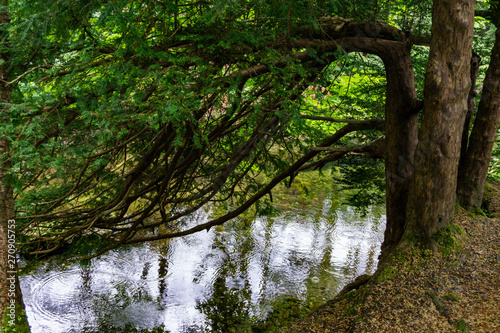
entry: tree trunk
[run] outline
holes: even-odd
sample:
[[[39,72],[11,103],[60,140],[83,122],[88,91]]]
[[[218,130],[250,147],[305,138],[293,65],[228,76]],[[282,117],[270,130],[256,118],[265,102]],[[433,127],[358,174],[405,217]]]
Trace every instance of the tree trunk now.
[[[424,108],[418,146],[415,153],[414,173],[410,188],[407,209],[407,222],[405,231],[408,236],[415,235],[428,245],[432,244],[432,236],[440,229],[450,224],[453,216],[456,200],[457,178],[462,135],[467,106],[468,95],[470,88],[470,54],[472,44],[475,0],[435,0],[433,5],[431,39],[429,61],[427,66],[424,90]]]
[[[30,332],[18,277],[18,269],[16,259],[15,228],[15,215],[13,189],[6,179],[7,173],[9,169],[9,149],[8,142],[5,138],[0,138],[0,312],[1,316],[0,325],[0,332]],[[4,83],[0,83],[0,102],[4,103],[6,98],[10,98],[10,91]],[[4,74],[3,68],[0,66],[0,75]]]
[[[2,138],[0,141],[0,312],[4,319],[4,314],[8,307],[12,307],[11,302],[14,308],[14,317],[10,319],[16,319],[15,312],[15,307],[16,303],[15,292],[11,286],[15,284],[17,277],[15,266],[15,253],[9,254],[9,237],[12,233],[15,224],[10,223],[14,220],[14,204],[12,187],[5,181],[7,169],[8,151],[7,140]],[[6,92],[0,88],[0,99],[3,103]],[[11,247],[15,248],[15,244],[11,243]],[[3,87],[1,88],[5,88],[4,83],[0,83]],[[2,331],[4,326],[2,323]]]
[[[468,101],[468,108],[465,120],[463,132],[462,137],[461,147],[461,151],[459,163],[459,171],[464,161],[465,155],[467,150],[469,139],[469,135],[471,123],[476,107],[476,100],[475,98],[477,95],[475,88],[477,77],[479,71],[479,67],[481,59],[479,55],[474,52],[473,51],[471,59],[471,70],[470,74],[471,80],[471,87],[469,92]]]
[[[5,138],[0,138],[0,303],[1,327],[0,331],[5,332],[29,332],[29,327],[24,309],[17,271],[15,237],[15,215],[13,189],[7,180],[7,175],[10,168],[9,151],[9,141]],[[0,71],[0,104],[5,105],[11,103],[11,98],[12,86],[5,83],[10,77],[7,69],[7,65],[2,65]],[[4,10],[0,14],[0,24],[4,25],[9,22],[9,16]],[[4,61],[8,59],[8,54],[2,53],[0,56]],[[0,7],[6,6],[7,0],[0,0]],[[1,113],[9,112],[4,108]]]
[[[382,260],[402,238],[406,217],[406,207],[410,182],[413,172],[414,153],[416,148],[418,132],[417,122],[418,114],[417,110],[418,102],[416,94],[414,76],[409,48],[403,47],[390,49],[383,57],[387,76],[385,115],[386,119],[386,139],[387,151],[385,159],[386,185],[386,211],[387,221],[381,257]]]
[[[417,118],[421,105],[416,96],[414,72],[412,66],[409,46],[405,36],[402,32],[399,36],[400,41],[390,41],[372,38],[356,37],[352,39],[344,38],[341,44],[345,51],[349,52],[358,51],[377,55],[383,60],[386,72],[387,85],[386,90],[385,115],[386,121],[385,127],[386,133],[386,160],[385,164],[386,174],[386,196],[387,224],[382,249],[381,260],[383,260],[399,242],[403,234],[406,216],[406,209],[409,187],[413,171],[414,152],[417,144],[418,129]]]
[[[480,207],[484,191],[484,186],[486,179],[491,158],[492,151],[500,121],[500,28],[496,29],[496,39],[492,52],[490,64],[484,82],[482,96],[470,138],[469,145],[459,169],[458,184],[458,195],[460,204],[464,207],[469,208]]]

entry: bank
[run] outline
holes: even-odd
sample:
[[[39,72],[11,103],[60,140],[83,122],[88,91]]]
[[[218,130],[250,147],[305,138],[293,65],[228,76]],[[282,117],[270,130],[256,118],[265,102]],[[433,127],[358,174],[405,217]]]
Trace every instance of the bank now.
[[[392,266],[382,271],[380,275],[371,279],[357,289],[345,292],[318,308],[308,316],[283,331],[284,333],[307,332],[500,332],[500,185],[496,183],[488,183],[485,198],[487,213],[471,213],[459,208],[449,235],[443,235],[440,252],[422,251],[408,255],[401,255],[394,258]]]

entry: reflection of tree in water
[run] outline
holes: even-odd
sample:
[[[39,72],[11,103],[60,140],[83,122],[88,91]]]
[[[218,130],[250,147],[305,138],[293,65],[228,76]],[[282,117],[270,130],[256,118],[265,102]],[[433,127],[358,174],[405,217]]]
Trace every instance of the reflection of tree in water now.
[[[166,281],[170,250],[169,246],[158,247],[159,257],[158,261],[159,301],[155,303],[148,289],[146,280],[153,274],[151,261],[144,261],[139,281],[134,281],[132,276],[119,274],[113,275],[111,281],[100,281],[96,279],[97,273],[92,268],[90,261],[80,263],[81,273],[80,303],[82,314],[85,318],[85,326],[81,329],[82,333],[104,332],[109,333],[169,333],[159,318],[152,316],[147,324],[150,328],[142,327],[133,315],[138,309],[153,304],[158,304],[162,311],[162,296],[166,289]],[[198,326],[194,332],[201,332]]]
[[[383,208],[368,208],[369,216],[363,217],[355,208],[339,206],[334,190],[326,191],[318,186],[319,194],[314,186],[307,184],[310,189],[305,198],[316,205],[300,206],[300,210],[293,210],[270,216],[245,215],[228,222],[224,227],[214,228],[208,233],[201,234],[207,237],[183,239],[195,263],[188,275],[198,294],[191,294],[197,305],[196,322],[190,318],[180,318],[176,329],[183,333],[200,332],[279,332],[283,327],[307,314],[312,308],[332,297],[349,280],[362,273],[375,270],[380,243],[380,230],[383,226]],[[117,274],[109,281],[109,270],[105,269],[104,280],[90,267],[82,267],[77,284],[81,284],[80,310],[84,315],[85,329],[78,332],[131,332],[164,332],[163,325],[154,330],[143,328],[177,319],[162,317],[162,310],[167,310],[179,287],[169,278],[172,274],[176,277],[176,266],[184,261],[182,257],[176,258],[176,242],[165,242],[154,244],[154,259],[149,251],[138,251],[140,258],[135,260],[111,260],[108,267],[127,274]],[[127,316],[135,311],[140,315]]]
[[[82,284],[80,290],[80,301],[79,306],[80,310],[80,314],[84,322],[93,322],[95,319],[93,314],[94,312],[91,301],[93,296],[92,293],[92,284],[93,278],[92,271],[90,267],[90,261],[85,261],[80,263],[80,273],[82,280]]]
[[[198,325],[193,325],[187,326],[189,325],[185,325],[181,327],[180,332],[185,333],[197,333],[204,332],[204,328],[202,326]],[[159,331],[158,333],[163,333],[163,331]],[[166,331],[164,332],[168,333],[168,331]]]
[[[167,294],[167,281],[169,270],[169,265],[171,253],[172,248],[168,242],[162,242],[158,244],[157,250],[158,256],[158,294],[156,304],[158,304],[158,310],[165,310],[167,306],[166,302]],[[143,273],[144,276],[144,270]]]
[[[347,251],[345,262],[342,271],[344,276],[348,279],[354,279],[356,276],[364,274],[372,274],[375,270],[377,263],[381,240],[380,238],[381,232],[385,227],[385,219],[383,218],[384,206],[371,206],[366,208],[367,215],[355,208],[351,207],[341,207],[339,210],[339,220],[343,225],[342,230],[339,234],[345,233],[343,237],[347,240],[344,246]]]
[[[109,285],[94,279],[95,273],[89,264],[82,263],[80,266],[81,270],[81,284],[79,296],[81,316],[86,319],[80,320],[86,324],[80,331],[84,333],[99,332],[116,333],[120,332],[135,333],[146,333],[167,332],[163,325],[152,323],[155,328],[151,329],[141,329],[137,328],[137,323],[132,322],[134,319],[129,317],[125,309],[133,305],[140,304],[150,304],[153,300],[149,293],[143,284],[139,283],[133,283],[125,276],[112,276],[116,279]],[[151,264],[147,261],[144,266],[141,278],[145,279],[148,273]]]
[[[123,326],[119,327],[105,323],[97,328],[91,328],[85,329],[80,333],[93,333],[97,332],[116,333],[170,333],[165,328],[163,324],[159,326],[154,328],[146,329],[137,328],[135,324],[129,323]],[[195,331],[198,333],[199,331]]]
[[[166,297],[167,296],[166,289],[166,278],[168,271],[168,260],[163,256],[162,255],[159,259],[159,267],[158,271],[159,285],[159,296],[160,300]]]
[[[158,273],[158,291],[159,289],[158,299],[159,309],[164,310],[165,308],[165,301],[167,297],[167,275],[169,271],[169,265],[170,259],[171,249],[170,245],[166,245],[168,246],[163,246],[159,248]]]
[[[332,240],[329,236],[325,245],[323,254],[320,263],[316,263],[309,271],[309,278],[306,282],[307,288],[307,298],[309,301],[307,306],[311,307],[315,307],[320,305],[332,297],[338,292],[343,281],[340,280],[338,274],[335,274],[337,268],[333,265],[332,256]]]
[[[143,267],[142,273],[140,278],[143,280],[145,280],[147,277],[149,273],[149,269],[151,268],[151,263],[148,261],[147,263],[146,261]]]
[[[375,270],[377,263],[377,255],[379,251],[379,244],[371,244],[366,254],[366,259],[364,256],[364,250],[363,252],[361,244],[355,243],[349,246],[347,255],[346,264],[343,269],[345,276],[349,279],[353,279],[360,275],[365,274],[372,274]],[[363,263],[367,266],[362,271]]]
[[[367,258],[366,263],[366,268],[365,273],[368,274],[375,272],[378,262],[378,255],[380,247],[378,243],[376,244],[372,244],[369,249]]]
[[[219,233],[211,246],[224,254],[218,264],[219,270],[214,282],[211,297],[199,303],[197,307],[206,317],[207,332],[278,332],[284,327],[304,316],[312,309],[311,302],[306,302],[296,291],[296,286],[286,284],[281,274],[293,271],[301,271],[305,277],[310,276],[316,272],[315,265],[308,256],[293,247],[284,254],[286,265],[278,269],[271,267],[271,257],[276,250],[276,244],[273,244],[273,219],[267,218],[263,220],[262,239],[258,241],[253,233],[252,226],[247,224],[244,230],[232,233]],[[249,272],[249,266],[251,259],[256,260],[256,253],[261,270],[261,280],[259,286],[260,291],[257,299],[252,300]],[[331,244],[316,243],[312,245],[315,251],[324,252],[322,258],[328,269],[331,265]],[[317,283],[311,283],[310,279],[306,279],[303,291],[310,295],[318,294]],[[254,308],[253,302],[257,301],[261,306],[265,303],[268,310],[260,313],[262,309]],[[314,230],[318,233],[325,232],[321,230]],[[327,242],[331,242],[331,238],[327,237]],[[316,307],[320,302],[313,302]]]
[[[361,254],[360,249],[360,245],[358,244],[351,244],[348,249],[347,258],[346,263],[344,267],[344,275],[350,279],[354,279],[358,274],[358,270],[360,266],[360,258]]]
[[[197,307],[206,317],[207,330],[211,332],[252,332],[248,307],[247,296],[244,291],[236,288],[228,288],[225,276],[219,274],[213,285],[213,292],[210,298],[199,303]]]
[[[84,328],[83,332],[106,332],[110,333],[119,332],[149,332],[146,330],[136,330],[137,323],[132,322],[134,318],[128,318],[127,314],[122,312],[128,307],[134,304],[145,303],[151,303],[152,299],[147,292],[140,287],[135,290],[131,295],[129,291],[129,286],[125,285],[119,285],[114,288],[115,294],[109,291],[105,293],[101,293],[94,291],[89,295],[86,308],[91,310],[94,315],[94,321],[90,321]],[[133,326],[134,330],[130,330]]]
[[[212,295],[207,299],[200,302],[197,307],[206,317],[207,332],[252,332],[249,313],[250,293],[248,271],[248,253],[255,247],[251,237],[246,232],[232,233],[219,233],[212,244],[212,249],[215,251],[219,250],[224,253],[223,259],[220,263],[218,274],[213,284]],[[235,287],[229,287],[235,285]]]
[[[342,284],[358,275],[361,269],[371,272],[376,265],[379,243],[374,239],[368,241],[368,249],[364,245],[367,240],[363,237],[379,230],[383,209],[367,208],[368,216],[361,216],[360,211],[349,207],[339,207],[339,194],[334,186],[316,186],[316,180],[324,180],[319,177],[302,179],[299,187],[295,186],[296,193],[303,193],[303,202],[309,202],[298,211],[292,209],[293,213],[279,216],[241,216],[225,226],[233,231],[218,233],[212,245],[213,249],[221,254],[217,263],[218,271],[210,298],[198,304],[198,308],[206,315],[207,330],[213,332],[247,332],[275,332],[289,320],[295,320],[304,315],[307,311],[334,296],[339,290]],[[353,230],[356,241],[347,244],[347,258],[345,265],[337,266],[333,258],[338,238],[333,236],[339,226],[343,230]],[[275,238],[291,225],[297,224],[296,232],[313,232],[304,236],[312,239],[310,252],[293,243],[296,237],[299,242],[301,235],[290,233],[284,237],[291,237],[284,248]],[[259,266],[258,293],[251,295],[251,283],[256,284],[249,276],[249,264],[256,265],[255,260]],[[296,200],[296,194],[293,201],[280,200],[283,193],[277,190],[278,203],[274,206],[288,211]],[[277,257],[281,258],[278,267],[274,261]],[[309,229],[300,227],[302,224],[309,225]],[[338,225],[340,217],[342,225]]]

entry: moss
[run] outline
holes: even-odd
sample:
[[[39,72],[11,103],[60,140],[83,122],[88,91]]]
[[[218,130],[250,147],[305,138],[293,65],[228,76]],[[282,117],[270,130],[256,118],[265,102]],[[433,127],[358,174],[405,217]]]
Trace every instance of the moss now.
[[[461,238],[461,236],[465,234],[462,228],[455,224],[451,224],[446,227],[441,229],[435,233],[432,237],[432,241],[433,240],[440,253],[441,253],[445,256],[448,256],[455,252],[460,251],[462,248],[463,243]]]
[[[471,210],[467,210],[467,212],[470,217],[475,219],[479,217],[480,216],[488,217],[488,215],[486,211],[481,208],[477,207],[475,209]]]
[[[446,305],[442,302],[436,293],[432,290],[428,290],[427,293],[431,298],[435,306],[439,313],[446,317],[448,317],[449,310]]]
[[[461,297],[457,295],[454,293],[449,293],[445,295],[444,294],[443,299],[453,302],[459,302],[461,298],[459,298]]]
[[[469,326],[464,319],[460,319],[455,322],[455,327],[461,332],[468,332],[470,331],[470,327]]]
[[[500,198],[500,183],[495,181],[486,181],[484,188],[484,192],[481,205],[481,211],[489,217],[497,217],[498,213],[498,207],[498,198]]]
[[[348,309],[347,307],[346,314],[349,316],[355,316],[357,313],[356,307],[349,307]]]
[[[406,245],[401,248],[395,248],[390,255],[386,264],[382,266],[379,263],[379,268],[382,267],[384,268],[375,274],[376,282],[383,282],[391,279],[402,271],[406,271],[407,272],[420,269],[421,264],[425,263],[425,260],[434,257],[434,251],[427,249],[420,245],[422,243],[415,241],[417,242],[411,244],[407,242]]]
[[[488,182],[486,182],[484,186],[485,193],[489,193],[490,192],[494,189],[493,185]]]
[[[10,311],[6,311],[4,315],[0,331],[3,333],[29,333],[30,331],[29,325],[27,321],[27,317],[25,313],[23,308],[16,303],[15,310],[15,318],[12,318],[8,315]]]
[[[421,257],[426,260],[429,259],[430,259],[434,256],[434,252],[430,249],[424,249],[421,254]]]
[[[394,267],[391,266],[386,268],[379,273],[377,277],[377,282],[383,282],[389,280],[395,275],[395,271]]]
[[[360,308],[364,303],[367,297],[370,292],[370,288],[365,284],[358,289],[350,292],[343,296],[350,295],[345,299],[347,299],[347,303],[344,308],[345,317],[357,317],[360,313]],[[362,316],[356,319],[356,321],[361,321],[363,320]]]
[[[354,297],[356,293],[356,290],[350,292],[348,292],[340,296],[337,296],[338,301],[343,300],[351,301]]]

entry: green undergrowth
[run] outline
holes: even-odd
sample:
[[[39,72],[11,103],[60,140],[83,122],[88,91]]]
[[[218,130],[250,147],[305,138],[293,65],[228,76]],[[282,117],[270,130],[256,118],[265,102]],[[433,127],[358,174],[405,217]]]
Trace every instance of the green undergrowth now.
[[[16,303],[15,306],[15,311],[10,311],[8,307],[4,315],[1,326],[0,333],[30,333],[30,328],[28,324],[26,315],[24,309],[20,305]]]

